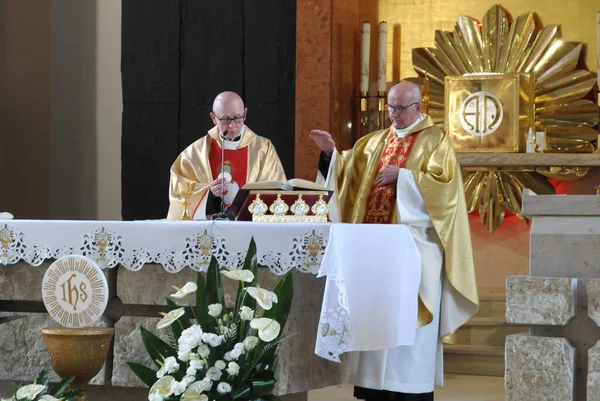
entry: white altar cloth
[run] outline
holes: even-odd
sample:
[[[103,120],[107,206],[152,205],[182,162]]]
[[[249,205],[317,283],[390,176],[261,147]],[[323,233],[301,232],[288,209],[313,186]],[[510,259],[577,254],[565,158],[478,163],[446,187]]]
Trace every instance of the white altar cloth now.
[[[420,255],[408,228],[403,225],[360,225],[332,223],[286,224],[216,221],[175,222],[166,220],[125,222],[113,221],[3,220],[0,224],[0,265],[11,265],[22,261],[34,266],[40,266],[44,261],[68,255],[81,255],[93,260],[102,268],[110,268],[121,265],[130,270],[139,270],[146,264],[161,264],[167,272],[175,273],[186,267],[199,271],[205,271],[213,255],[222,267],[242,266],[251,237],[256,241],[259,264],[269,268],[274,274],[283,275],[294,269],[327,277],[315,349],[317,355],[333,361],[339,361],[339,355],[348,351],[384,349],[413,344],[416,327],[418,292],[420,276]]]

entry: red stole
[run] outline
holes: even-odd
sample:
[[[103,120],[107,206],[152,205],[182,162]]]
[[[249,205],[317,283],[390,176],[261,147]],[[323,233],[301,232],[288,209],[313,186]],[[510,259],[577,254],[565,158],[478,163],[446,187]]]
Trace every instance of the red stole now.
[[[248,147],[231,150],[232,149],[225,149],[224,154],[224,170],[232,175],[233,181],[237,183],[241,189],[246,184],[248,163]],[[215,180],[221,172],[221,148],[218,142],[213,140],[210,147],[209,158],[213,181]]]
[[[377,186],[373,185],[367,199],[367,206],[363,223],[378,224],[392,224],[396,209],[395,195],[396,183],[383,186]],[[381,155],[377,170],[377,174],[383,170],[385,165],[389,164],[404,168],[416,139],[417,133],[408,135],[403,138],[399,138],[392,129],[387,138],[385,145]]]

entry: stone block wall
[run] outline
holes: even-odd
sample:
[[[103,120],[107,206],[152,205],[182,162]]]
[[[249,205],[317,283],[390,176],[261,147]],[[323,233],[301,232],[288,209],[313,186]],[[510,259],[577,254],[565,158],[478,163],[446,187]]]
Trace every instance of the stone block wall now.
[[[143,345],[139,329],[141,325],[165,339],[166,332],[157,332],[156,324],[160,319],[158,312],[165,310],[165,298],[174,292],[173,285],[180,287],[190,281],[196,281],[197,273],[188,268],[178,273],[168,273],[159,265],[147,265],[135,272],[121,268],[104,270],[109,283],[110,300],[100,325],[115,328],[115,337],[104,368],[90,383],[97,386],[92,393],[108,396],[114,401],[129,399],[124,395],[144,395],[143,400],[147,395],[145,385],[135,376],[125,363],[136,362],[154,368]],[[6,394],[11,389],[11,381],[31,381],[38,375],[42,364],[49,361],[41,331],[43,327],[58,326],[46,312],[41,297],[41,282],[49,263],[36,267],[20,264],[0,268],[0,315],[25,314],[27,318],[0,325],[0,361],[11,361],[0,365],[0,395]],[[276,393],[281,395],[303,393],[311,389],[340,384],[342,375],[340,365],[319,358],[314,353],[317,330],[325,283],[325,278],[316,279],[316,275],[294,271],[294,298],[291,312],[284,332],[295,335],[278,347],[279,358]],[[272,273],[267,269],[259,269],[259,283],[261,287],[272,290],[282,277]],[[237,291],[237,282],[224,278],[223,282],[226,302],[233,308]],[[186,300],[177,303],[184,305]]]
[[[537,401],[600,400],[600,279],[586,279],[579,287],[577,278],[515,276],[507,278],[506,308],[506,318],[507,322],[531,325],[530,333],[526,336],[521,334],[508,336],[505,345],[505,388],[507,401]],[[586,292],[587,305],[578,305],[582,289]],[[586,384],[584,388],[578,388],[577,383],[582,381]],[[585,354],[585,360],[575,356]]]

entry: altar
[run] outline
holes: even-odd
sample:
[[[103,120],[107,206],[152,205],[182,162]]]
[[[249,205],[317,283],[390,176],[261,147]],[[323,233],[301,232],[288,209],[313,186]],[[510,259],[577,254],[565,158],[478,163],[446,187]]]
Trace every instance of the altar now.
[[[411,249],[417,250],[407,228],[401,225],[353,225],[324,223],[292,224],[232,222],[106,221],[58,221],[0,220],[0,316],[23,314],[28,317],[0,327],[0,359],[11,362],[0,366],[0,389],[7,389],[11,380],[29,381],[35,378],[41,366],[48,358],[40,330],[44,327],[57,325],[45,311],[41,293],[42,279],[50,261],[65,255],[80,255],[92,260],[102,268],[108,282],[110,298],[107,309],[98,325],[115,328],[114,341],[104,368],[91,382],[90,397],[103,396],[115,400],[146,396],[148,389],[127,366],[126,362],[135,362],[150,366],[151,362],[142,342],[139,327],[144,327],[165,340],[167,333],[156,330],[159,311],[166,311],[166,299],[173,291],[171,285],[180,286],[195,279],[197,272],[205,272],[213,255],[221,266],[242,266],[250,238],[255,240],[259,265],[258,284],[263,288],[273,288],[283,275],[292,272],[295,293],[285,332],[294,335],[279,346],[275,394],[305,398],[307,391],[343,383],[343,364],[331,362],[351,344],[351,334],[344,329],[350,326],[347,310],[348,300],[342,275],[336,276],[335,271],[340,249],[365,255],[364,249],[352,249],[351,238],[363,241],[377,231],[383,234],[368,250],[386,249],[392,240],[397,246],[399,238],[405,238],[407,246],[404,252],[410,261]],[[237,282],[223,280],[225,303],[234,307]],[[409,310],[412,297],[416,319],[418,279],[413,292],[405,290]],[[420,275],[420,267],[398,269],[407,277]],[[355,256],[355,260],[363,265],[365,257]],[[333,279],[329,284],[321,274]]]

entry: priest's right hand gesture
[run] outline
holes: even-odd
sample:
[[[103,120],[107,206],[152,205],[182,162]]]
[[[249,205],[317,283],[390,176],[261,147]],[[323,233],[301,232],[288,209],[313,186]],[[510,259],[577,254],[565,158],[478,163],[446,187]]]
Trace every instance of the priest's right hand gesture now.
[[[329,154],[335,149],[335,142],[332,137],[328,132],[321,130],[313,129],[315,130],[311,130],[310,136],[320,149],[322,151]]]
[[[218,178],[209,184],[210,189],[214,196],[219,197],[217,198],[222,198],[225,190],[226,184],[225,180],[222,178]]]

